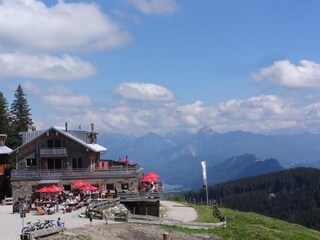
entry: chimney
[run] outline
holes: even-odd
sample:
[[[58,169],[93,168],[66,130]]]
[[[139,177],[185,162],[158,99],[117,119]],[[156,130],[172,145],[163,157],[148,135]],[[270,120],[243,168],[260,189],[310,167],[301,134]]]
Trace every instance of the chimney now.
[[[91,123],[91,131],[94,132],[94,125],[95,124]]]
[[[69,123],[65,122],[65,131],[68,132],[68,124]]]

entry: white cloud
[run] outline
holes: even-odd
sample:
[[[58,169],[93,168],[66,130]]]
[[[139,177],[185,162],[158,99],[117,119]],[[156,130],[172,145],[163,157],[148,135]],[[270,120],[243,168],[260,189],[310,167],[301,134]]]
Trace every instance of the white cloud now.
[[[67,3],[60,1],[55,5],[50,7],[46,6],[42,1],[34,0],[4,0],[0,2],[0,49],[10,50],[39,50],[52,51],[61,50],[106,49],[118,47],[130,41],[130,35],[117,24],[108,18],[101,10],[98,5],[91,3]]]
[[[320,88],[320,64],[316,63],[312,61],[305,60],[301,60],[298,65],[294,65],[287,60],[278,61],[274,62],[271,66],[260,69],[258,73],[253,73],[252,76],[253,80],[259,82],[264,80],[268,80],[275,84],[290,88]]]
[[[115,91],[116,94],[120,95],[125,98],[134,100],[153,101],[171,101],[175,99],[174,95],[167,89],[161,86],[155,84],[149,83],[138,83],[132,82],[130,83],[124,83],[119,86]]]
[[[144,14],[149,15],[155,14],[156,15],[169,15],[173,14],[179,10],[180,8],[176,1],[177,0],[127,0],[127,2],[128,2],[135,6],[138,10]]]
[[[84,105],[80,112],[73,111],[68,113],[61,110],[63,117],[57,122],[63,122],[67,119],[72,122],[79,121],[74,124],[94,122],[96,127],[102,131],[107,131],[140,134],[150,131],[161,133],[172,130],[177,130],[182,129],[191,131],[195,131],[204,125],[208,125],[218,132],[222,132],[236,130],[240,130],[263,133],[280,129],[300,127],[304,127],[306,124],[305,118],[301,117],[307,112],[307,109],[294,107],[294,106],[275,96],[270,95],[268,96],[259,96],[248,99],[240,100],[231,100],[225,103],[221,103],[217,108],[211,106],[207,107],[200,101],[184,105],[178,105],[174,103],[169,104],[165,103],[155,107],[151,105],[139,105],[129,103],[110,106],[99,109]],[[46,98],[46,101],[50,100],[50,104],[60,105],[65,101],[70,101],[68,97],[62,98],[59,96]],[[82,101],[78,99],[74,102],[78,103]],[[55,120],[55,116],[50,121]]]
[[[260,95],[262,96],[253,97],[248,99],[242,100],[238,100],[236,99],[230,100],[225,103],[220,103],[218,110],[221,115],[228,116],[238,119],[242,119],[244,118],[248,120],[260,120],[268,116],[268,118],[275,116],[284,116],[291,113],[287,111],[290,109],[290,104],[277,97],[273,95],[266,95],[268,96]]]
[[[92,76],[96,74],[96,69],[92,64],[83,61],[79,59],[68,55],[64,55],[60,57],[56,57],[48,55],[30,55],[22,53],[0,53],[0,78],[10,78],[14,77],[29,78],[46,80],[50,81],[73,80],[77,80],[86,78]]]
[[[203,102],[199,101],[194,102],[196,103],[184,105],[182,106],[178,106],[177,109],[179,113],[179,117],[183,123],[187,125],[196,126],[200,124],[201,122],[202,117],[201,117],[203,113],[208,112],[207,109],[202,106]]]
[[[201,126],[208,125],[218,132],[223,132],[240,130],[258,133],[263,133],[274,132],[278,130],[305,129],[315,132],[320,132],[320,102],[305,106],[299,106],[288,100],[272,95],[264,95],[253,97],[246,99],[234,99],[220,103],[217,107],[211,106],[205,106],[202,101],[198,101],[188,104],[180,105],[175,101],[158,101],[163,98],[153,94],[150,88],[158,85],[149,84],[123,83],[124,89],[117,89],[130,99],[134,99],[138,96],[139,103],[132,101],[125,101],[113,102],[101,108],[97,103],[93,104],[90,98],[86,95],[76,94],[68,89],[59,86],[50,90],[42,91],[32,85],[27,85],[30,89],[34,89],[41,94],[42,103],[47,104],[47,110],[51,107],[55,110],[52,115],[46,114],[36,119],[37,126],[56,125],[60,122],[68,121],[76,126],[93,122],[98,130],[102,132],[104,131],[119,132],[130,134],[143,134],[150,131],[161,133],[172,130],[182,130],[197,131]],[[150,99],[157,100],[157,104],[144,104],[144,101],[150,102]]]

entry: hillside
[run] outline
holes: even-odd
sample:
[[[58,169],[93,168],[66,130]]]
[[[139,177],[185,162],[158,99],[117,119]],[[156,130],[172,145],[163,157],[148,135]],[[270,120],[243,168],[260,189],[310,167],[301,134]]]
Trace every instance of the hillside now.
[[[227,228],[218,228],[208,231],[208,233],[218,236],[223,240],[225,239],[250,240],[257,240],[255,239],[264,240],[262,239],[269,240],[271,239],[276,240],[285,240],[289,239],[294,240],[305,240],[320,239],[320,232],[295,224],[291,224],[287,222],[264,216],[259,214],[253,213],[242,212],[224,208],[225,209],[221,209],[223,214],[227,220]],[[211,215],[211,208],[209,211],[207,207],[200,206],[202,207],[197,207],[198,212],[205,212],[201,214],[203,219],[212,219]]]
[[[245,177],[254,176],[267,173],[270,173],[282,170],[283,168],[276,159],[270,159],[262,160],[259,156],[251,154],[244,154],[239,156],[234,156],[212,167],[207,170],[208,184],[214,185],[213,184],[225,182],[231,180],[239,179]]]
[[[295,168],[258,176],[245,178],[213,186],[209,188],[209,196],[219,202],[226,207],[243,211],[254,212],[280,219],[293,223],[297,223],[313,229],[320,230],[320,220],[318,216],[320,216],[320,170],[311,168]],[[192,193],[186,194],[187,199],[192,198],[201,199],[205,199],[205,193],[202,191],[198,193]]]
[[[219,239],[223,240],[227,239],[232,240],[267,240],[271,239],[276,240],[285,240],[289,239],[294,240],[311,240],[320,238],[320,232],[298,225],[275,219],[254,213],[248,213],[226,209],[222,209],[222,212],[227,219],[227,228],[205,229],[190,229],[175,227],[164,227],[152,225],[134,224],[127,223],[90,226],[83,228],[67,229],[60,235],[55,235],[43,238],[49,240],[73,240],[77,239],[96,240],[104,239],[119,240],[139,239],[143,240],[162,239],[163,232],[170,232],[172,239],[199,239]],[[196,221],[209,222],[215,222],[218,220],[212,214],[212,209],[205,206],[195,206],[200,216]]]

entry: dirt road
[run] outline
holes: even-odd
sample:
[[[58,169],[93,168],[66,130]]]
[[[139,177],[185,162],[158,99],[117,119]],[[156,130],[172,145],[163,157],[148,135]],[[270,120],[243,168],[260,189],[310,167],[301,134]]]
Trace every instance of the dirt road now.
[[[156,240],[163,239],[163,234],[169,232],[172,240],[179,240],[220,239],[215,236],[211,236],[207,234],[202,234],[192,235],[180,232],[168,230],[160,226],[153,225],[149,225],[126,223],[115,223],[111,224],[106,224],[94,226],[89,226],[78,228],[69,229],[65,231],[64,235],[52,236],[50,238],[46,238],[46,240],[71,240],[75,239],[74,236],[81,234],[89,236],[93,240],[107,239],[110,240]],[[164,211],[163,213],[163,217],[186,222],[195,220],[197,218],[197,214],[194,208],[180,204],[175,202],[167,201],[160,201],[161,207]]]
[[[197,213],[194,208],[189,206],[174,202],[170,201],[161,201],[160,203],[165,209],[164,217],[185,222],[189,222],[194,221],[197,217]]]

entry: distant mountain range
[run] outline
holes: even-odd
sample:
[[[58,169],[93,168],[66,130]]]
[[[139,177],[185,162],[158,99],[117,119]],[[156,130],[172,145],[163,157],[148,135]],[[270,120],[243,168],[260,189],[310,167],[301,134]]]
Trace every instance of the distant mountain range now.
[[[143,136],[135,137],[122,134],[100,134],[99,139],[99,143],[107,147],[109,151],[101,158],[108,159],[117,159],[121,156],[129,155],[129,160],[135,163],[140,163],[145,172],[154,171],[159,173],[162,180],[169,184],[188,185],[194,187],[202,187],[201,161],[207,161],[208,185],[224,181],[276,171],[282,169],[281,165],[285,167],[305,166],[320,167],[320,135],[308,133],[293,135],[267,135],[248,133],[250,132],[237,131],[220,134],[205,126],[194,134],[182,131],[178,132],[171,132],[162,136],[153,133],[149,133]]]

